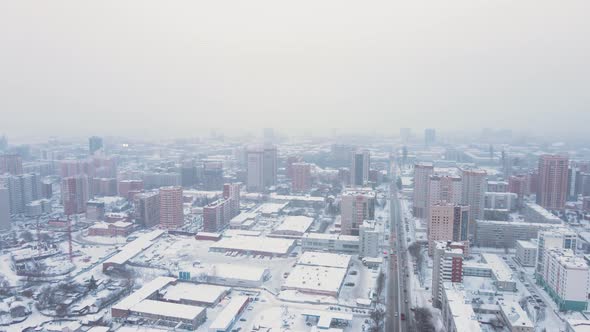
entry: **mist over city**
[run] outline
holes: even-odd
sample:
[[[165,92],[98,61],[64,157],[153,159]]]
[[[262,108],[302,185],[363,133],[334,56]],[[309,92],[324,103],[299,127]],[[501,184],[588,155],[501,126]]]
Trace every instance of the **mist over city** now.
[[[586,1],[368,1],[247,1],[232,3],[196,1],[40,1],[6,1],[0,9],[0,331],[64,332],[590,332],[590,135],[590,61],[590,3]]]

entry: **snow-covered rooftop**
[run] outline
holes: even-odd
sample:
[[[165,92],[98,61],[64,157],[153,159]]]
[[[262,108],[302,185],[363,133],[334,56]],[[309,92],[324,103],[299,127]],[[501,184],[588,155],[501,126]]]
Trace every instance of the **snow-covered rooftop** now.
[[[220,331],[224,331],[228,330],[231,325],[235,320],[236,316],[240,313],[244,306],[250,299],[246,296],[237,296],[233,298],[217,316],[216,318],[211,324],[209,328],[211,330]]]
[[[287,216],[283,221],[273,232],[280,233],[289,232],[298,233],[302,234],[306,232],[313,223],[314,219],[310,217],[304,216]]]
[[[262,252],[274,254],[287,255],[294,245],[294,240],[281,238],[260,237],[240,236],[235,236],[230,238],[223,238],[209,248],[213,249],[232,250],[254,252]]]
[[[125,311],[129,310],[142,301],[167,285],[177,280],[175,278],[167,277],[158,277],[144,285],[138,290],[134,292],[113,306],[112,309],[120,310]]]
[[[351,260],[351,256],[350,255],[330,253],[320,252],[307,251],[302,254],[297,263],[302,265],[317,266],[322,266],[329,267],[342,268],[346,269],[349,265]]]
[[[293,269],[283,285],[283,289],[293,289],[312,292],[316,291],[322,293],[332,293],[337,294],[346,275],[348,269],[321,266],[297,265]]]
[[[167,302],[150,300],[144,300],[132,307],[131,311],[138,313],[156,315],[176,318],[188,320],[194,320],[206,309],[202,307]]]
[[[508,266],[505,261],[495,254],[483,253],[482,256],[485,261],[491,269],[494,276],[496,280],[501,282],[506,281],[513,281],[513,275],[512,271]]]
[[[222,286],[207,284],[197,284],[182,282],[180,282],[175,285],[172,285],[163,290],[163,298],[168,301],[179,302],[182,300],[186,300],[205,303],[215,303],[225,293],[229,292],[230,288]]]

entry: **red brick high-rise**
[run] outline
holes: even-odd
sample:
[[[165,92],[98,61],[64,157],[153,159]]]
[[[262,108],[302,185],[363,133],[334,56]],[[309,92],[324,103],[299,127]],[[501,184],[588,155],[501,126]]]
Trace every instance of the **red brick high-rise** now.
[[[231,208],[229,200],[221,199],[207,205],[203,209],[203,230],[207,232],[218,232],[224,229],[229,223],[230,218],[229,216]]]
[[[539,164],[538,168],[539,176],[536,200],[539,205],[549,210],[561,210],[565,208],[566,197],[567,193],[568,171],[568,157],[555,155],[542,155],[539,159]]]

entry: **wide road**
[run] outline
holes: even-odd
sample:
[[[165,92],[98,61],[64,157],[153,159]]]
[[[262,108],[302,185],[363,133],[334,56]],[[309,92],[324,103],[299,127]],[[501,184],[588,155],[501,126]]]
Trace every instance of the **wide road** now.
[[[389,280],[387,292],[387,306],[385,332],[402,332],[411,331],[412,324],[409,307],[410,294],[411,290],[408,286],[408,281],[407,274],[409,270],[407,264],[407,246],[404,234],[404,224],[401,217],[401,206],[397,195],[397,188],[394,180],[390,187],[389,199],[390,201],[390,249],[391,255],[389,265]],[[405,320],[400,319],[403,313]]]

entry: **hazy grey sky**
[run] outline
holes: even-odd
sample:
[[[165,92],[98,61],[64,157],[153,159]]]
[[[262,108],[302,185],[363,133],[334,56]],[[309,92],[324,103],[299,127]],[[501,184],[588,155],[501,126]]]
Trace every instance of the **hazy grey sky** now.
[[[242,128],[255,127],[300,128],[373,128],[397,132],[399,127],[477,128],[486,126],[554,132],[582,132],[590,121],[590,0],[543,1],[515,0],[398,1],[392,0],[349,1],[345,0],[254,1],[14,1],[3,1],[0,10],[0,131],[15,136],[40,135],[143,134],[180,136],[198,133],[198,128]]]

